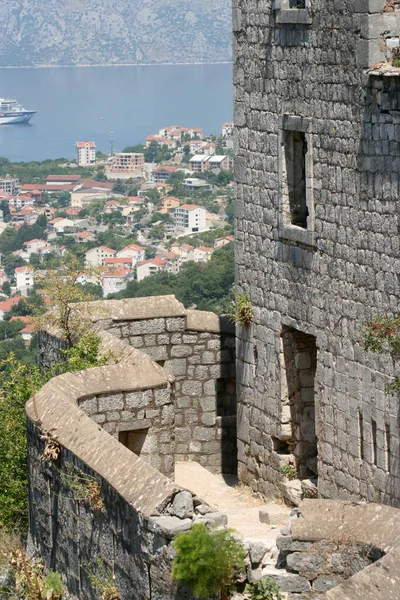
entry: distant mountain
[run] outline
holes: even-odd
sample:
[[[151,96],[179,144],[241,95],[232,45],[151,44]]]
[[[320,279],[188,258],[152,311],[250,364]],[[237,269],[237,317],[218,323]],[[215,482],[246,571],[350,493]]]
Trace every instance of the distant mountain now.
[[[231,0],[124,0],[0,0],[0,66],[71,65],[78,65],[210,62],[231,60]]]

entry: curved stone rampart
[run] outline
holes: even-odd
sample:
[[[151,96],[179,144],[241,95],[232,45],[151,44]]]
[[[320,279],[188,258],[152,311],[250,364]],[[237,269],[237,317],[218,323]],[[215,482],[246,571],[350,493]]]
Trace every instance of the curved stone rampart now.
[[[235,416],[217,416],[218,382],[234,375],[234,340],[232,330],[211,313],[188,314],[174,296],[116,301],[102,301],[75,306],[81,315],[92,323],[91,328],[101,340],[100,353],[107,357],[108,364],[80,372],[63,374],[52,379],[27,403],[30,501],[30,541],[51,569],[58,569],[65,575],[70,593],[80,598],[95,598],[95,592],[90,583],[90,569],[96,569],[96,556],[114,573],[121,597],[142,600],[181,597],[170,579],[171,557],[169,541],[176,533],[188,530],[195,519],[213,521],[212,511],[199,499],[173,483],[175,458],[200,458],[215,471],[224,467],[224,458],[221,439],[226,418],[235,438]],[[49,327],[40,337],[41,363],[49,366],[60,358],[64,345],[61,333]],[[50,462],[41,460],[49,436],[61,446],[60,460]],[[99,505],[94,505],[87,490],[96,483]],[[225,400],[234,401],[234,391],[225,390]],[[215,518],[221,523],[219,512]]]

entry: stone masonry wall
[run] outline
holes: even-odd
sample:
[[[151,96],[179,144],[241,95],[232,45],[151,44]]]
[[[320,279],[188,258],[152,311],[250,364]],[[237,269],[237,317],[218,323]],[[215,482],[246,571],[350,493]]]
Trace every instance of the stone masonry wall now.
[[[78,402],[78,406],[106,431],[142,458],[146,460],[156,469],[168,477],[174,479],[175,453],[174,420],[175,418],[173,400],[171,396],[171,387],[169,383],[166,387],[136,391],[125,391],[114,394],[101,394],[86,398]]]
[[[173,476],[174,460],[195,460],[213,472],[236,473],[236,431],[235,337],[232,324],[212,313],[197,311],[187,311],[173,296],[143,298],[120,301],[101,301],[79,306],[82,314],[87,310],[87,315],[98,333],[108,332],[125,343],[126,347],[139,350],[149,356],[167,372],[175,376],[170,401],[163,406],[159,399],[151,400],[151,394],[158,395],[161,391],[147,392],[146,400],[127,400],[123,392],[110,401],[106,398],[99,401],[95,398],[84,401],[82,408],[87,412],[110,433],[127,445],[130,438],[135,438],[130,445],[141,444],[139,432],[143,433],[140,455],[150,455],[151,464],[169,476]],[[40,332],[39,352],[41,364],[51,364],[60,359],[61,342],[56,333]],[[127,434],[129,426],[132,433],[135,429],[137,434]],[[152,425],[145,436],[144,430]]]
[[[238,330],[237,346],[239,479],[265,496],[282,494],[287,483],[282,473],[282,457],[276,446],[284,425],[290,425],[282,411],[285,393],[285,366],[281,337],[286,327],[313,337],[317,348],[314,390],[315,422],[318,456],[318,488],[320,497],[376,501],[400,505],[398,398],[386,396],[385,384],[396,371],[390,359],[365,353],[361,333],[363,323],[376,316],[398,314],[400,292],[398,275],[400,271],[398,226],[400,162],[399,158],[400,96],[399,70],[378,70],[361,49],[371,47],[370,40],[385,43],[383,0],[367,0],[360,2],[315,0],[305,3],[305,8],[290,8],[284,0],[234,0],[235,167],[237,186],[236,217],[236,279],[238,287],[250,293],[255,318],[250,328]],[[293,168],[293,161],[304,161],[298,171],[303,179],[297,190],[306,206],[306,220],[299,226],[284,201],[288,185],[295,185],[286,173]],[[306,153],[293,158],[285,144],[287,131],[297,134]]]
[[[135,318],[134,313],[129,319],[121,313],[117,318],[95,320],[97,325],[115,335],[120,339],[128,342],[130,346],[148,354],[151,358],[175,377],[174,389],[175,435],[175,460],[195,460],[212,471],[231,473],[236,471],[236,397],[235,374],[235,346],[234,329],[229,322],[221,320],[215,315],[198,311],[189,311],[181,310],[182,314],[167,318],[151,318],[151,309],[148,309],[146,318]]]

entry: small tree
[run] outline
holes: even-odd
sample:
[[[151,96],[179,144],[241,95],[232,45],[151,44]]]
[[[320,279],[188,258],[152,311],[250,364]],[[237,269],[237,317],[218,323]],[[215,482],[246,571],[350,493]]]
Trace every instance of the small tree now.
[[[47,325],[52,326],[60,330],[69,348],[81,337],[88,331],[90,324],[90,320],[84,317],[81,311],[76,311],[75,303],[90,301],[94,298],[85,292],[83,288],[79,283],[80,277],[84,274],[89,274],[82,266],[80,262],[73,256],[68,256],[62,266],[57,270],[47,272],[46,276],[39,282],[51,302],[51,310],[40,316],[37,320],[36,324],[38,329],[45,327]]]
[[[172,576],[174,580],[187,586],[200,598],[207,598],[218,595],[221,600],[226,600],[234,584],[236,574],[244,569],[245,550],[234,539],[232,530],[224,529],[207,529],[204,524],[198,523],[193,526],[190,532],[178,535],[174,540],[172,544],[177,552],[173,565]]]

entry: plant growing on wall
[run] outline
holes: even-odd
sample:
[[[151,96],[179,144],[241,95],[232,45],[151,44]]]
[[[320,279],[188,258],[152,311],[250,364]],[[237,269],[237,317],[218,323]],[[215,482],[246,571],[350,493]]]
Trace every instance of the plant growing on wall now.
[[[25,600],[57,600],[61,599],[64,592],[64,586],[59,573],[51,571],[45,577],[44,570],[44,566],[39,560],[28,557],[24,549],[19,545],[11,546],[6,545],[0,549],[0,553],[7,559],[9,571],[7,575],[7,583],[0,590],[0,597],[17,598],[22,598]]]
[[[115,578],[111,570],[105,566],[100,557],[97,557],[94,564],[96,573],[89,565],[85,564],[84,567],[88,574],[88,576],[92,586],[100,593],[101,600],[120,600],[120,595],[115,583]]]
[[[389,354],[392,358],[396,359],[400,357],[400,317],[389,318],[383,317],[367,323],[363,326],[364,344],[366,350],[382,354]],[[395,377],[393,381],[387,385],[387,393],[400,393],[400,375]]]
[[[282,474],[289,480],[293,480],[297,478],[297,470],[295,466],[287,464],[288,465],[282,465],[280,469]]]
[[[228,318],[232,321],[237,325],[241,325],[248,328],[251,323],[253,318],[251,301],[249,295],[245,292],[242,292],[233,294],[233,299],[228,309]]]
[[[101,340],[92,334],[81,339],[77,346],[65,351],[64,360],[50,369],[41,369],[37,366],[29,367],[19,362],[12,354],[7,360],[0,363],[0,384],[1,388],[0,401],[0,527],[22,530],[26,529],[28,516],[27,503],[28,499],[27,490],[27,461],[25,404],[50,378],[59,373],[103,365],[108,358],[100,355],[99,349]],[[51,447],[46,448],[51,452],[42,457],[47,460],[58,458],[54,439]],[[42,432],[47,445],[48,432]],[[35,415],[40,423],[40,414]]]
[[[246,592],[249,596],[250,600],[283,600],[283,597],[280,592],[280,588],[276,582],[272,578],[268,577],[264,577],[259,580],[252,583],[246,585]]]
[[[173,562],[172,575],[173,580],[183,584],[190,588],[194,594],[200,598],[207,598],[218,595],[221,600],[226,600],[234,584],[237,574],[244,569],[245,550],[238,544],[234,538],[232,530],[224,529],[219,530],[206,528],[205,524],[199,523],[193,526],[190,532],[178,535],[172,543],[177,555]]]
[[[102,512],[104,511],[104,505],[101,496],[101,487],[97,480],[93,477],[75,467],[66,471],[60,471],[60,477],[63,484],[72,494],[70,499],[87,504],[89,506],[94,510]]]

